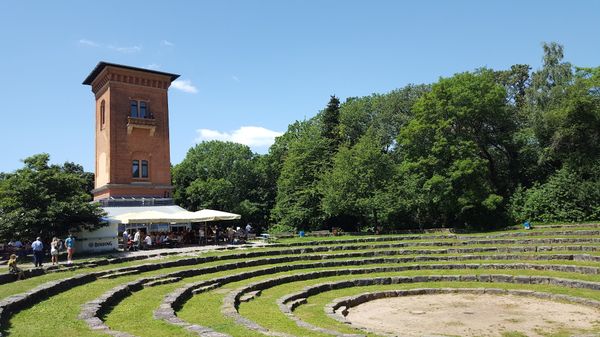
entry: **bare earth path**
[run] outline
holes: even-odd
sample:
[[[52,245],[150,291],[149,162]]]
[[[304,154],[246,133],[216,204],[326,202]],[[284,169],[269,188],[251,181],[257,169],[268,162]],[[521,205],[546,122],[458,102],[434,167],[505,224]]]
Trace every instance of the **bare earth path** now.
[[[450,294],[403,297],[375,300],[350,309],[347,318],[354,325],[368,328],[380,333],[384,333],[400,336],[442,335],[447,336],[501,336],[502,332],[519,332],[527,336],[543,336],[539,333],[546,333],[563,329],[573,331],[581,329],[591,329],[600,325],[600,311],[589,307],[525,297],[509,296]]]

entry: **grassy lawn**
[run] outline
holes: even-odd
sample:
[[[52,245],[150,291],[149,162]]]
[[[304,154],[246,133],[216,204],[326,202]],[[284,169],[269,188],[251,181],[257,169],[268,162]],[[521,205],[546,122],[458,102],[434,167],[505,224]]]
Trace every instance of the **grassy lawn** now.
[[[444,275],[469,275],[492,274],[545,276],[596,282],[600,282],[600,274],[587,274],[529,269],[495,269],[484,266],[480,269],[427,269],[427,265],[452,264],[462,265],[483,264],[520,264],[600,267],[600,263],[591,261],[575,261],[566,259],[572,255],[586,254],[600,257],[600,251],[577,251],[577,247],[598,247],[597,243],[531,244],[505,243],[466,244],[468,240],[491,240],[498,239],[515,240],[542,239],[560,237],[571,238],[600,239],[600,235],[581,235],[580,230],[599,230],[599,226],[583,226],[569,229],[571,233],[555,235],[567,229],[537,227],[533,231],[516,230],[454,235],[437,239],[438,233],[424,235],[352,236],[283,239],[278,242],[299,246],[286,246],[246,248],[231,250],[192,252],[149,259],[51,273],[16,282],[0,285],[0,299],[28,291],[45,282],[59,280],[79,274],[190,258],[218,256],[217,261],[167,268],[110,279],[103,279],[67,290],[14,315],[8,323],[8,336],[35,336],[54,331],[71,336],[101,336],[105,334],[93,331],[78,317],[81,305],[96,298],[116,286],[141,278],[244,261],[264,260],[272,258],[303,256],[295,261],[234,269],[190,277],[174,283],[147,288],[132,294],[116,305],[104,318],[109,328],[139,336],[195,336],[184,328],[153,319],[153,312],[161,303],[165,295],[189,283],[278,266],[307,266],[285,272],[267,274],[224,285],[211,291],[193,296],[177,314],[188,322],[208,327],[233,336],[253,337],[265,335],[236,324],[232,319],[221,314],[223,300],[230,292],[250,283],[293,274],[302,274],[322,270],[369,269],[379,267],[420,266],[425,269],[396,272],[358,274],[329,277],[293,282],[265,289],[259,297],[240,305],[239,311],[241,315],[271,330],[301,336],[318,337],[327,335],[300,327],[279,310],[276,301],[282,296],[300,290],[304,287],[324,282],[387,276]],[[329,318],[322,308],[336,298],[373,291],[422,287],[479,287],[534,290],[600,300],[600,291],[543,285],[532,285],[474,282],[432,282],[421,284],[406,284],[357,287],[326,292],[310,297],[307,304],[300,306],[294,314],[315,325],[348,333],[365,333]],[[496,251],[459,254],[451,251],[459,249],[476,249],[496,247],[502,250],[526,247],[542,247],[553,247],[560,250],[517,253]],[[347,265],[322,268],[317,263],[329,261],[365,261],[364,265]],[[396,263],[385,259],[435,258],[433,261]],[[339,242],[368,237],[386,238],[380,242]],[[544,336],[560,337],[569,335],[569,331],[544,332]],[[534,260],[533,257],[563,255],[565,259],[553,260]],[[504,331],[502,337],[515,337],[523,335],[516,331]],[[521,237],[509,237],[504,234],[523,232],[534,234]],[[502,255],[517,256],[517,260],[499,260]],[[410,243],[405,247],[387,247],[400,242]],[[323,252],[309,252],[314,247],[327,247]],[[344,256],[349,253],[362,255],[348,258]],[[255,253],[260,256],[246,257],[245,253]],[[466,255],[475,260],[461,259]],[[435,242],[447,245],[438,246]]]

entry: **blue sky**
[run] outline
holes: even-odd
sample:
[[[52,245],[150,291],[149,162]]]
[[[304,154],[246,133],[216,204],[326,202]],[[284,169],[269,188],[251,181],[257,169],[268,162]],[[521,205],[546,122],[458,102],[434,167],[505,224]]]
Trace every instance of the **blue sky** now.
[[[440,77],[484,66],[503,70],[516,63],[528,63],[535,69],[540,67],[543,41],[557,41],[565,46],[566,59],[578,66],[600,66],[600,1],[332,1],[248,1],[0,1],[0,154],[0,172],[10,172],[22,166],[20,160],[36,153],[48,152],[54,164],[72,160],[91,172],[94,167],[94,99],[89,87],[80,84],[100,60],[180,74],[182,80],[169,90],[171,149],[172,164],[178,164],[183,159],[188,149],[202,138],[230,139],[249,144],[256,152],[265,153],[270,136],[285,131],[290,122],[312,117],[325,106],[332,93],[341,98],[387,92],[410,83],[432,83]]]

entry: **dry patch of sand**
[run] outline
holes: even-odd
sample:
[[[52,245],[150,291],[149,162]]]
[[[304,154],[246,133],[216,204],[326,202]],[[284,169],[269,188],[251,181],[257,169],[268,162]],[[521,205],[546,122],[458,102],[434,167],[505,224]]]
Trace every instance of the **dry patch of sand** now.
[[[401,336],[446,335],[453,336],[501,336],[503,332],[519,332],[527,336],[536,337],[546,333],[563,329],[574,331],[588,330],[597,327],[600,323],[600,310],[584,306],[525,297],[513,296],[453,294],[440,294],[436,295],[425,295],[390,298],[371,301],[350,309],[346,318],[354,325],[367,328],[376,332]]]

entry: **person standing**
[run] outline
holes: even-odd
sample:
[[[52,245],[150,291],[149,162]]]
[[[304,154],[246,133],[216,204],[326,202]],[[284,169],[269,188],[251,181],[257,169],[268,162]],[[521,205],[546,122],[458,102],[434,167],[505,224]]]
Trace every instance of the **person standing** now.
[[[251,223],[247,223],[246,227],[245,229],[247,234],[250,234],[252,232],[252,228]]]
[[[124,245],[126,246],[130,238],[129,239],[129,234],[127,230],[126,228],[122,234],[122,237]]]
[[[199,244],[201,245],[205,245],[206,243],[206,239],[205,234],[206,236],[205,229],[201,227],[198,232],[199,238]]]
[[[50,250],[52,265],[58,265],[59,245],[60,243],[57,237],[54,237],[50,245],[51,246],[51,250]]]
[[[134,250],[138,250],[140,247],[141,241],[140,234],[141,236],[139,229],[135,232],[133,240]]]
[[[74,249],[75,239],[71,233],[68,238],[65,241],[65,245],[67,249],[67,264],[71,264],[73,263],[72,258],[73,260]]]
[[[43,258],[44,254],[43,251],[43,247],[44,247],[40,237],[37,237],[36,239],[31,245],[33,252],[34,263],[35,267],[42,267]]]

